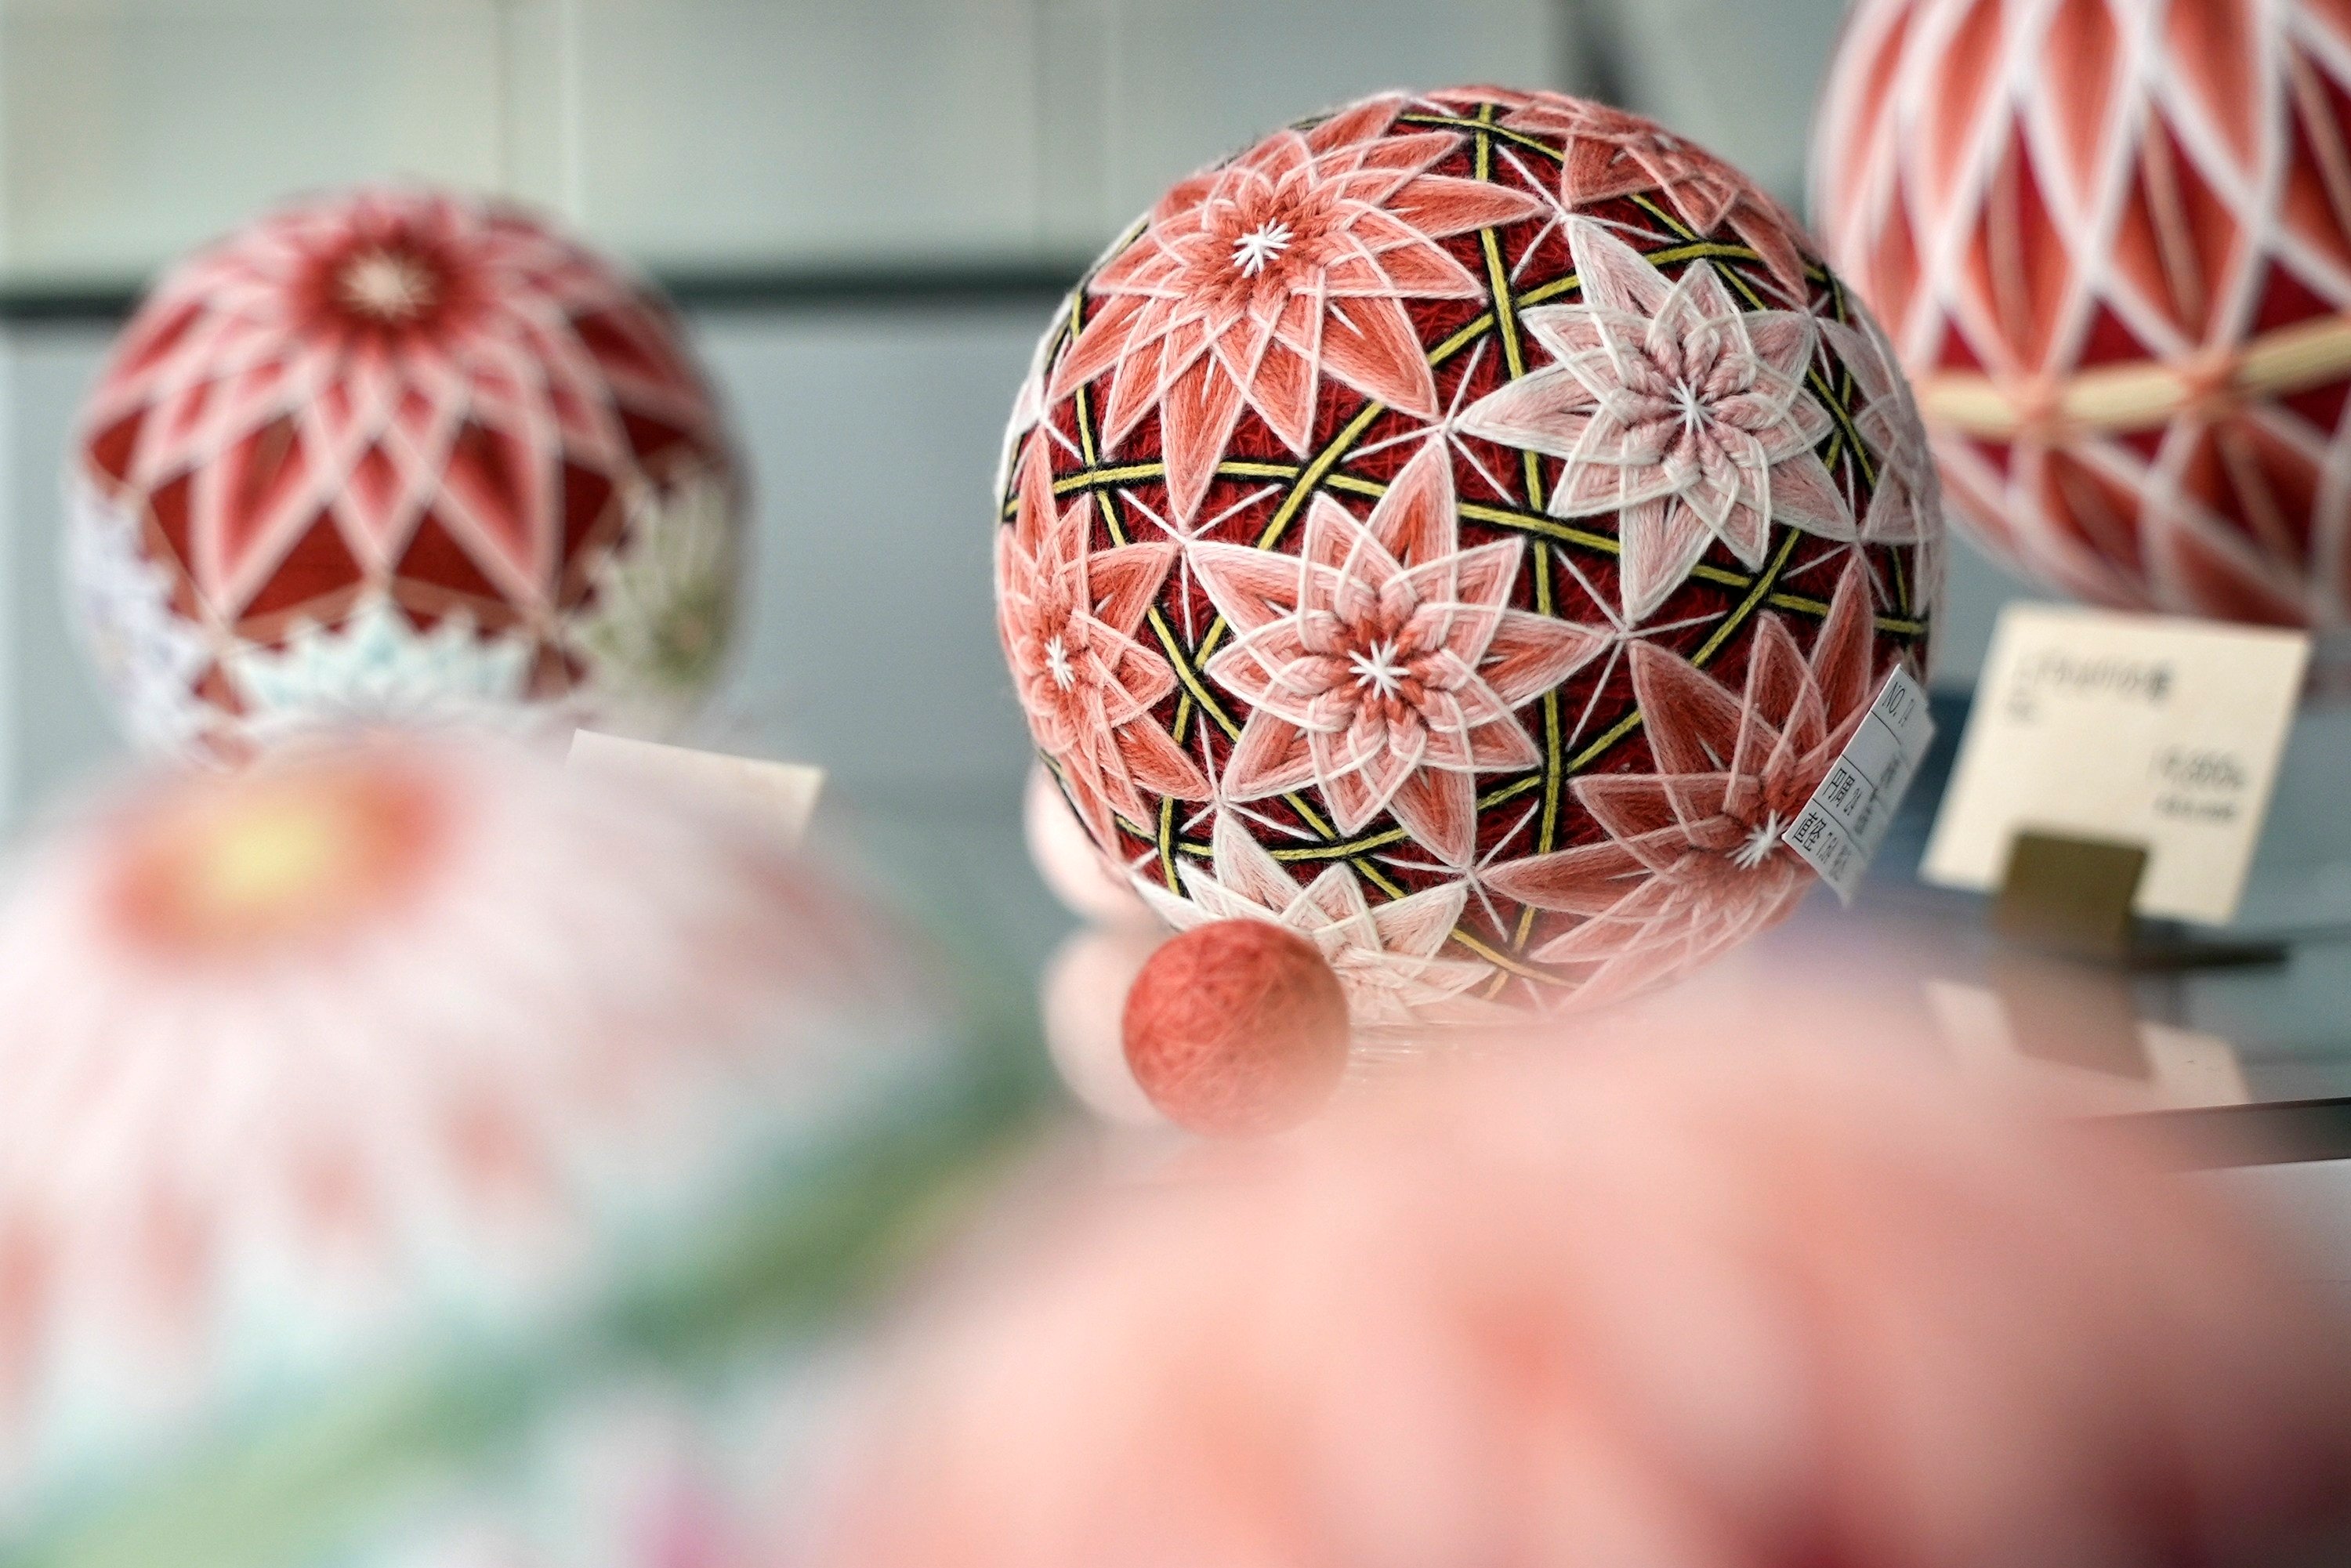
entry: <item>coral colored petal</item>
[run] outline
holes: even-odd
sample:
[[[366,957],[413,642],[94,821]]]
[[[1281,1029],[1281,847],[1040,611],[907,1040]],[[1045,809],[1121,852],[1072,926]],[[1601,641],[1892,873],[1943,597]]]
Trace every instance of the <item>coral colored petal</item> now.
[[[1249,801],[1301,789],[1315,779],[1315,765],[1305,733],[1299,726],[1260,708],[1249,718],[1228,762],[1223,779],[1224,796],[1235,801]]]
[[[1136,544],[1098,552],[1088,558],[1086,571],[1095,615],[1104,623],[1121,633],[1132,633],[1139,626],[1178,553],[1176,545],[1165,543]],[[1081,501],[1080,510],[1091,505]]]
[[[1504,612],[1478,670],[1504,703],[1515,706],[1554,688],[1611,644],[1613,631],[1569,622],[1531,612],[1514,611]]]
[[[1161,795],[1189,800],[1205,800],[1212,793],[1207,779],[1196,764],[1156,723],[1146,717],[1120,727],[1116,732],[1116,743],[1134,782]]]
[[[1541,216],[1548,211],[1547,204],[1530,193],[1487,182],[1428,174],[1413,182],[1389,203],[1389,210],[1424,234],[1438,238],[1474,230],[1497,227]]]
[[[1214,476],[1214,470],[1245,404],[1242,391],[1211,357],[1199,359],[1167,389],[1160,408],[1170,517],[1179,525],[1188,521],[1197,510]]]
[[[1397,821],[1420,843],[1448,866],[1466,867],[1475,856],[1477,813],[1474,779],[1469,773],[1423,767],[1414,771],[1396,787],[1389,803]]]
[[[1117,366],[1129,349],[1134,323],[1148,307],[1144,299],[1114,296],[1084,326],[1058,365],[1047,391],[1048,401],[1057,402]]]
[[[1394,561],[1408,569],[1450,557],[1457,550],[1458,528],[1450,455],[1440,439],[1425,440],[1383,495],[1367,521],[1369,531]]]
[[[1298,559],[1249,547],[1208,542],[1191,545],[1187,558],[1189,568],[1208,594],[1218,613],[1244,632],[1252,632],[1298,611],[1301,569]],[[1336,505],[1318,497],[1317,503]]]
[[[1424,351],[1401,303],[1394,299],[1349,300],[1333,308],[1322,328],[1323,370],[1391,408],[1426,419],[1435,419],[1439,413],[1435,382]]]
[[[1645,869],[1637,859],[1617,843],[1603,843],[1500,863],[1485,872],[1480,879],[1490,890],[1535,907],[1590,915],[1606,912],[1637,883]]]
[[[1706,773],[1721,768],[1735,751],[1743,709],[1741,699],[1683,658],[1646,642],[1635,642],[1626,653],[1650,745],[1660,773]]]

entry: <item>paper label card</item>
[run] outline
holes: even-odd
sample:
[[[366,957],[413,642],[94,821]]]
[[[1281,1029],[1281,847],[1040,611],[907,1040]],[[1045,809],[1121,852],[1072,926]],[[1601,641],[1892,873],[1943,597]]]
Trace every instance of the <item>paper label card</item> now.
[[[822,786],[824,773],[819,768],[636,740],[580,729],[574,733],[568,761],[641,780],[659,788],[678,788],[703,792],[705,797],[772,823],[786,844],[796,846],[803,836]]]
[[[2137,914],[2212,924],[2228,922],[2238,906],[2296,705],[2310,644],[2304,633],[2053,605],[2012,603],[2001,612],[1954,771],[1921,870],[1930,883],[1990,890],[2004,876],[2013,840],[2021,830],[2143,845],[2149,860],[2133,904]]]
[[[1852,737],[1783,841],[1849,904],[1872,858],[1881,845],[1935,733],[1924,691],[1907,671],[1898,665],[1890,673]]]

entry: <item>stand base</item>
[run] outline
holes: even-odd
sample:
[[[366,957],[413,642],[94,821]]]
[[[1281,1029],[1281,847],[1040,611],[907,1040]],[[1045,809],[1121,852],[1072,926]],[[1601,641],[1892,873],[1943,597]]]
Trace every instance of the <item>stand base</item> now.
[[[1993,928],[2005,939],[2032,950],[2134,970],[2171,972],[2201,968],[2276,964],[2285,961],[2289,950],[2283,943],[2207,941],[2149,926],[2133,913],[2132,905],[2148,860],[2146,846],[2025,831],[2017,835],[1992,913]]]

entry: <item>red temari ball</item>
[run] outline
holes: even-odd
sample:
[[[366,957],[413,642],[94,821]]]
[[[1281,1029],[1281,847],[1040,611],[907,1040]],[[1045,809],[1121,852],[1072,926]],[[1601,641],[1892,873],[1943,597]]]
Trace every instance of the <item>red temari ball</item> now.
[[[1472,89],[1375,98],[1290,128],[1176,186],[1085,278],[1041,343],[1008,434],[996,561],[1000,633],[1036,743],[1091,835],[1175,925],[1268,915],[1311,936],[1343,982],[1359,1034],[1410,1030],[1492,999],[1600,999],[1675,975],[1789,913],[1815,878],[1782,839],[1896,664],[1920,671],[1940,579],[1937,482],[1907,389],[1877,330],[1781,206],[1727,165],[1636,116],[1552,94]]]
[[[1311,941],[1270,921],[1246,918],[1214,922],[1168,939],[1144,962],[1127,995],[1122,1022],[1125,1056],[1135,1081],[1154,1106],[1182,1127],[1213,1135],[1245,1135],[1280,1131],[1306,1119],[1331,1096],[1345,1070],[1350,1036],[1346,1002],[1336,977]]]
[[[2111,606],[2334,630],[2351,623],[2351,16],[2342,5],[2180,0],[2021,5],[1992,0],[1864,0],[1850,17],[1820,117],[1813,183],[1827,252],[1885,322],[1918,389],[1957,515],[1996,555],[2076,596]]]
[[[688,715],[718,673],[734,607],[743,498],[718,408],[671,313],[644,283],[518,211],[434,191],[366,190],[280,211],[193,256],[164,277],[123,330],[85,409],[68,478],[73,610],[127,732],[150,749],[235,758],[287,731],[321,722],[477,716],[509,724],[666,730]]]

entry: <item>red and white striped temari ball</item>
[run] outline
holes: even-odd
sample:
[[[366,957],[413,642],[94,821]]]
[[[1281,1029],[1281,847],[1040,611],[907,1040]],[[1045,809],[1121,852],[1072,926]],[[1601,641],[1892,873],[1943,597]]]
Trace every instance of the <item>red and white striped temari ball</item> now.
[[[2242,0],[1863,0],[1850,19],[1819,125],[1814,184],[1827,253],[1885,322],[1918,392],[1957,513],[1997,555],[2074,595],[2111,606],[2334,630],[2351,625],[2351,150],[2346,147],[2351,14],[2344,5]]]
[[[715,399],[669,311],[642,282],[517,211],[428,191],[366,190],[278,212],[183,263],[162,279],[122,333],[85,411],[68,476],[73,608],[127,730],[148,748],[236,758],[289,729],[326,721],[485,716],[495,720],[665,730],[688,715],[717,673],[732,618],[742,495]]]

